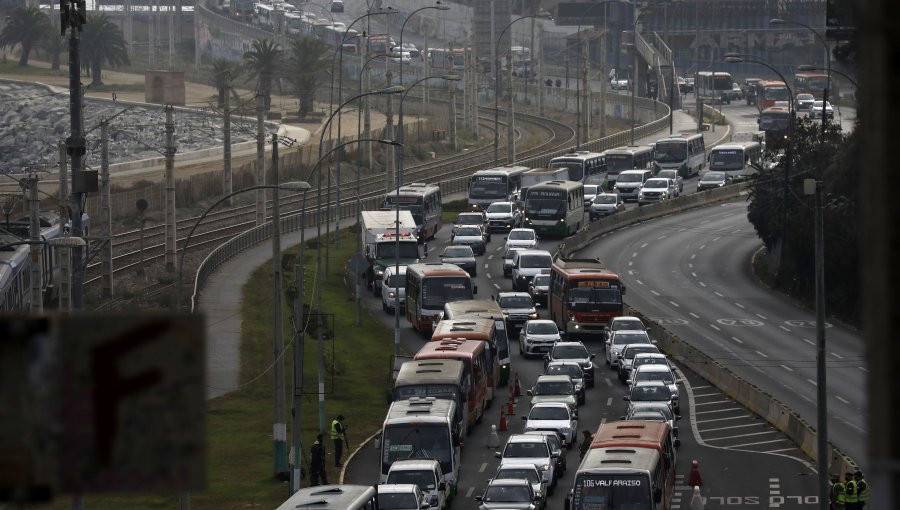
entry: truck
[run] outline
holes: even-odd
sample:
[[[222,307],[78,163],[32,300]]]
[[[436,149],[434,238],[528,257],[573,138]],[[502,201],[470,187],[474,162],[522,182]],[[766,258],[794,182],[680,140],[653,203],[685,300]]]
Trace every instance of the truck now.
[[[367,287],[372,288],[374,295],[380,295],[381,289],[380,283],[387,265],[405,265],[419,262],[420,255],[416,231],[417,227],[410,211],[400,210],[399,215],[399,229],[395,223],[397,219],[397,211],[362,211],[362,218],[361,241],[368,264],[366,271],[366,281]],[[399,237],[399,257],[396,255]]]
[[[569,180],[569,171],[567,167],[558,167],[556,168],[534,168],[522,174],[521,181],[521,186],[520,201],[524,203],[528,188],[537,184],[554,180]]]

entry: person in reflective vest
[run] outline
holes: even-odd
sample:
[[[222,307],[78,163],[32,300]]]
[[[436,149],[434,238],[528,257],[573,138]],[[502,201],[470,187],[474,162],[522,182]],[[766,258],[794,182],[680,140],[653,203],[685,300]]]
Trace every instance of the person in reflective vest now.
[[[338,415],[336,419],[332,421],[331,425],[330,436],[334,443],[335,451],[335,466],[339,468],[344,467],[341,461],[343,452],[343,447],[346,440],[346,427],[343,423],[344,419],[344,415]]]
[[[862,510],[866,506],[869,495],[869,489],[862,472],[858,470],[854,473],[854,481],[856,482],[857,490],[857,509]]]
[[[844,484],[841,480],[839,474],[833,474],[832,477],[830,491],[830,508],[833,510],[844,510],[845,506],[845,488]]]
[[[857,484],[853,477],[853,473],[847,472],[845,475],[845,510],[858,510]]]

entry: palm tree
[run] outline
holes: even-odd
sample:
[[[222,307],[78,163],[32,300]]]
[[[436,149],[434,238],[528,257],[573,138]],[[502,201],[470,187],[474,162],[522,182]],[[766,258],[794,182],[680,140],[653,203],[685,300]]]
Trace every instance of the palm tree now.
[[[82,66],[92,78],[91,85],[102,85],[101,75],[102,67],[104,63],[116,68],[130,63],[127,50],[127,46],[121,29],[104,14],[89,14],[81,35],[81,50]]]
[[[217,89],[218,93],[217,103],[219,108],[224,108],[225,98],[233,90],[232,85],[242,71],[241,65],[226,59],[217,59],[212,62],[212,68],[210,72],[213,86]]]
[[[61,54],[68,49],[68,38],[60,35],[57,28],[48,25],[44,36],[40,43],[40,47],[43,51],[47,59],[51,61],[51,70],[59,70],[60,66]]]
[[[299,98],[298,116],[304,117],[314,109],[314,93],[323,77],[324,73],[330,64],[329,60],[326,56],[329,46],[321,40],[310,38],[298,38],[293,41],[287,66],[288,68],[287,79],[293,87],[294,94]]]
[[[273,81],[277,78],[281,70],[283,51],[277,43],[269,39],[257,39],[252,42],[252,49],[244,54],[244,63],[249,79],[256,79],[259,92],[263,95],[265,108],[268,112],[271,104],[271,90]]]
[[[21,53],[18,65],[23,67],[28,66],[28,61],[31,51],[41,40],[50,24],[49,18],[42,12],[37,5],[16,8],[9,17],[7,22],[0,35],[0,47],[5,48],[21,45]]]

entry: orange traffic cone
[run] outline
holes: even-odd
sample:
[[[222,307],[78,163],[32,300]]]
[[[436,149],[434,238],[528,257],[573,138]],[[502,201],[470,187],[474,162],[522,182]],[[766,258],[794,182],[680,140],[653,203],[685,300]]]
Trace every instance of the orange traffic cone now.
[[[689,481],[688,485],[692,487],[699,487],[703,484],[701,475],[699,469],[699,464],[697,460],[693,460],[689,476]]]
[[[516,415],[514,407],[515,403],[512,393],[508,402],[507,416],[514,416]]]
[[[515,379],[515,386],[514,393],[516,397],[518,397],[522,395],[519,377],[517,372],[516,370]]]
[[[500,414],[500,419],[498,429],[500,431],[506,431],[508,430],[508,426],[506,418],[503,412],[503,410],[501,407]]]

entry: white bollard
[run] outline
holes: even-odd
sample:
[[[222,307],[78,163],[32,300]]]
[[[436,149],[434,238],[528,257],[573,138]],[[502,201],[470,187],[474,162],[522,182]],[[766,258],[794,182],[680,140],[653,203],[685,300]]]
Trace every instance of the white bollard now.
[[[704,510],[704,503],[702,498],[700,494],[700,486],[694,486],[692,498],[690,502],[690,510]]]
[[[498,448],[500,443],[496,425],[491,425],[491,432],[487,444],[487,448]]]

